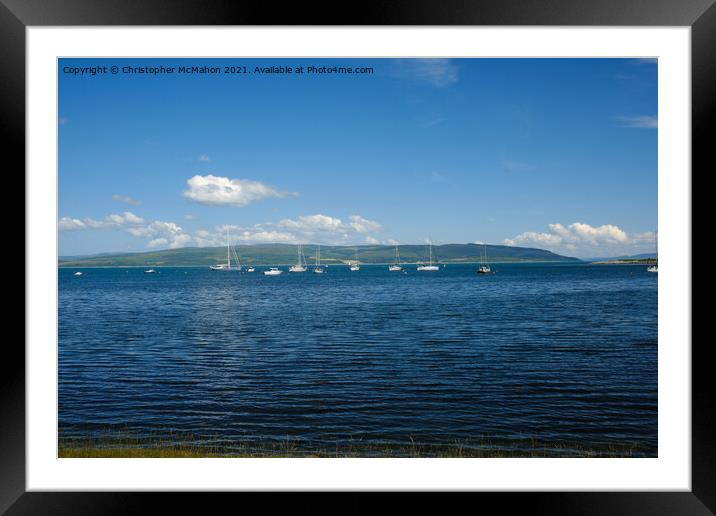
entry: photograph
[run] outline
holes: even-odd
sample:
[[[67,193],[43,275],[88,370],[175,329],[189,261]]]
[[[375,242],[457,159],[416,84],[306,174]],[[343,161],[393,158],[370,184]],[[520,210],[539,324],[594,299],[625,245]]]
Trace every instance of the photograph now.
[[[403,57],[397,58],[59,57],[57,67],[57,458],[659,458],[658,197],[658,59],[653,57]]]

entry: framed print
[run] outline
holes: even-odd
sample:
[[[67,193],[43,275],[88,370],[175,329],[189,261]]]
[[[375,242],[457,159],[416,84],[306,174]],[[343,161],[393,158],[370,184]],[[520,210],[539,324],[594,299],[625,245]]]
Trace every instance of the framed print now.
[[[612,10],[595,5],[553,1],[523,7],[452,4],[370,5],[347,21],[327,12],[266,12],[222,5],[210,11],[182,2],[168,12],[150,2],[129,11],[108,3],[3,2],[5,138],[25,162],[26,220],[26,350],[5,363],[2,506],[10,515],[85,507],[87,512],[131,510],[140,491],[531,491],[521,499],[540,512],[645,512],[709,514],[714,508],[713,404],[703,344],[691,341],[691,168],[713,164],[707,146],[713,135],[714,41],[716,10],[709,1],[659,7],[636,1]]]

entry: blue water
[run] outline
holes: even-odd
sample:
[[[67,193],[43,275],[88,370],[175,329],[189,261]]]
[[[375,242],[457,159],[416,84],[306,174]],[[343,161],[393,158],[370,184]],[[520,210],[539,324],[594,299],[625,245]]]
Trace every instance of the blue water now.
[[[549,443],[571,442],[587,448],[616,444],[637,446],[637,454],[657,455],[657,277],[642,266],[570,264],[497,264],[495,275],[476,275],[474,265],[450,265],[438,272],[389,273],[386,266],[363,266],[358,273],[341,266],[328,267],[326,275],[307,273],[267,277],[260,273],[213,272],[205,268],[157,268],[158,274],[145,274],[141,268],[59,269],[59,430],[65,436],[90,436],[113,428],[146,437],[172,432],[227,446],[242,441],[276,442],[289,439],[307,449],[331,447],[342,443],[444,443],[485,440],[507,449],[527,440]]]

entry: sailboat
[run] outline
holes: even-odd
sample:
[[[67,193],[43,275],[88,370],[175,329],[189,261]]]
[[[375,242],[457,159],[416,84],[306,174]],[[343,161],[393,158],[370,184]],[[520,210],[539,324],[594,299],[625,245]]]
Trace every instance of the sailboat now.
[[[74,276],[82,276],[83,273],[79,271],[78,271],[74,273]]]
[[[439,266],[435,265],[433,265],[432,253],[432,243],[433,242],[429,241],[429,261],[428,265],[419,265],[416,270],[419,271],[437,271],[439,270]]]
[[[314,273],[320,274],[324,273],[324,269],[320,264],[320,243],[317,247],[316,256],[316,264],[313,270]]]
[[[483,262],[479,267],[477,271],[478,274],[487,274],[491,272],[490,266],[487,262],[487,257],[486,244],[484,244],[484,258]]]
[[[306,272],[307,268],[305,264],[305,257],[303,256],[302,245],[298,244],[297,254],[298,258],[297,264],[289,268],[289,272]]]
[[[391,272],[398,272],[403,270],[402,266],[401,266],[399,253],[397,244],[395,247],[395,260],[394,264],[388,266],[390,267],[387,269]]]
[[[656,242],[656,257],[657,263],[647,268],[647,272],[656,273],[658,273],[658,235],[655,236]]]
[[[241,266],[239,261],[238,256],[234,248],[230,246],[229,237],[229,232],[227,227],[227,263],[218,265],[210,266],[210,269],[216,271],[241,271]],[[232,253],[236,264],[232,266],[231,259]]]
[[[358,261],[357,246],[355,249],[355,262],[351,263],[350,267],[350,271],[359,271],[360,269],[360,267]]]

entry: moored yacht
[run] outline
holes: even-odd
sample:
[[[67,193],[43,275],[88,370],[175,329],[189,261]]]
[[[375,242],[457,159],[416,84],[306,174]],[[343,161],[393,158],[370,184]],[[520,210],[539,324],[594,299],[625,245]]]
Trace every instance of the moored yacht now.
[[[320,274],[324,273],[324,268],[321,266],[320,261],[320,243],[317,247],[316,256],[316,264],[313,270],[314,273]]]
[[[279,269],[276,267],[270,267],[268,271],[264,271],[264,275],[269,276],[276,276],[281,275],[283,271]]]
[[[225,264],[221,264],[210,266],[210,269],[214,271],[241,271],[241,266],[235,249],[230,245],[229,240],[229,232],[227,227],[227,261]],[[232,266],[231,259],[233,254],[235,264]]]
[[[488,263],[487,264],[487,259],[486,244],[484,244],[484,257],[483,261],[478,268],[477,271],[478,274],[486,274],[491,273],[491,269]]]
[[[305,257],[303,256],[302,245],[298,243],[298,248],[297,253],[298,257],[297,264],[290,267],[288,272],[306,272],[307,268],[305,264]]]
[[[418,271],[438,271],[440,266],[434,265],[433,266],[432,249],[432,243],[433,242],[429,241],[429,262],[427,265],[423,264],[424,265],[418,265],[416,269]]]
[[[391,272],[398,272],[403,270],[403,268],[400,262],[400,258],[397,244],[395,247],[395,263],[391,265],[389,265],[388,270]]]
[[[349,269],[350,267],[350,271],[359,271],[360,269],[358,258],[357,250],[357,246],[355,249],[355,262],[351,263]]]

